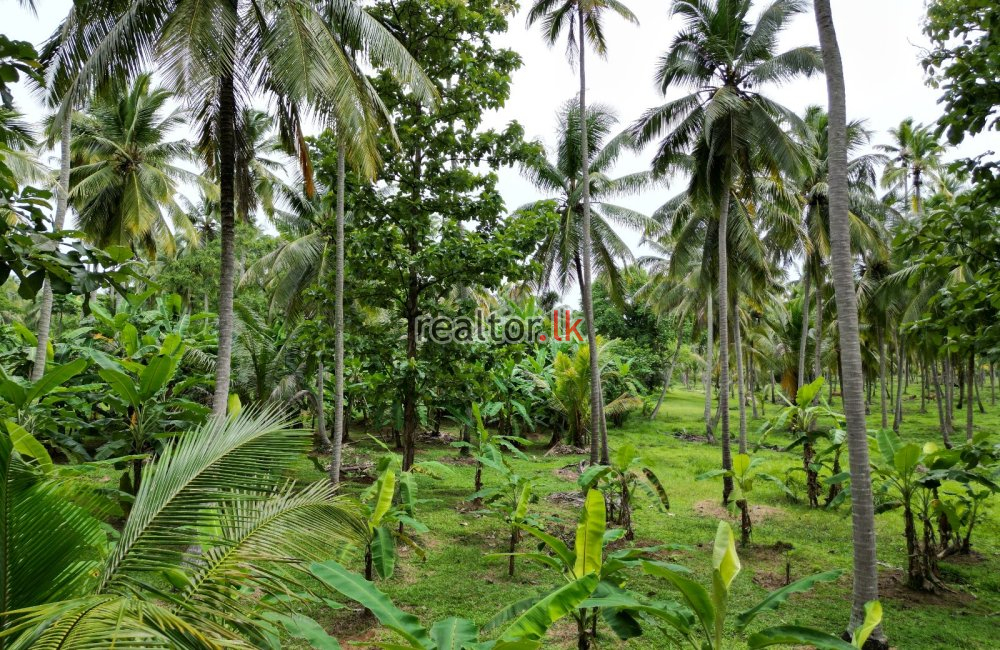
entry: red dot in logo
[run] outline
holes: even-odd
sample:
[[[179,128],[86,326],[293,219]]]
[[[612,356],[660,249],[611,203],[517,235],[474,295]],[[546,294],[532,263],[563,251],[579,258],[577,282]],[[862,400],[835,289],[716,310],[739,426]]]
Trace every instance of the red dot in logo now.
[[[540,342],[544,342],[547,340],[547,336],[545,334],[541,334],[538,339]]]

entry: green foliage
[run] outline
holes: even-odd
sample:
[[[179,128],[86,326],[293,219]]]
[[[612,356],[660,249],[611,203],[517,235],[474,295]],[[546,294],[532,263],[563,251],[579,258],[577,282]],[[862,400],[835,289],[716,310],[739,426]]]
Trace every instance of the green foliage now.
[[[334,561],[312,564],[312,573],[330,589],[361,604],[377,618],[380,624],[402,637],[405,643],[375,643],[376,647],[389,649],[436,650],[454,649],[461,650],[533,650],[542,647],[541,639],[555,622],[574,611],[591,593],[598,579],[592,575],[570,583],[521,612],[500,634],[499,640],[480,642],[480,628],[468,619],[450,618],[435,623],[428,629],[422,626],[416,617],[400,610],[370,582],[348,571]]]
[[[604,495],[608,512],[609,521],[625,529],[625,539],[630,540],[634,538],[634,530],[632,522],[632,497],[640,486],[654,502],[665,510],[669,510],[669,498],[660,479],[639,455],[634,446],[626,444],[619,447],[612,455],[610,465],[595,465],[587,468],[578,479],[578,483],[585,493],[592,489],[597,489]]]
[[[244,413],[231,419],[217,419],[167,444],[159,458],[150,464],[131,511],[114,543],[109,544],[102,523],[75,505],[15,448],[6,436],[0,436],[0,457],[17,472],[4,474],[18,479],[2,484],[6,515],[0,521],[3,538],[9,540],[1,570],[8,585],[29,581],[15,592],[21,600],[4,603],[10,623],[1,634],[9,648],[49,647],[86,648],[99,638],[102,644],[139,644],[145,647],[209,648],[238,643],[262,646],[273,632],[263,615],[276,609],[266,598],[247,600],[248,589],[295,599],[299,593],[309,594],[300,581],[306,565],[360,540],[361,523],[349,505],[325,482],[299,489],[282,474],[309,446],[309,433],[290,429],[276,413]]]
[[[752,532],[751,510],[748,498],[757,480],[765,480],[777,486],[790,498],[794,500],[795,495],[782,480],[768,473],[763,472],[758,469],[760,465],[764,463],[764,458],[758,456],[753,458],[747,454],[738,454],[732,457],[732,470],[721,469],[711,470],[697,476],[694,480],[703,480],[720,477],[732,479],[737,490],[736,505],[741,514],[741,544],[746,545],[750,543]]]
[[[691,647],[718,650],[723,649],[723,629],[728,612],[732,584],[741,570],[741,563],[737,553],[732,529],[726,522],[719,522],[713,549],[712,584],[710,591],[673,568],[656,563],[642,562],[643,570],[653,576],[665,579],[681,596],[682,602],[677,618],[661,619]],[[867,608],[869,615],[856,638],[856,645],[849,644],[831,635],[810,628],[783,626],[767,628],[754,633],[749,640],[749,647],[756,648],[779,644],[806,645],[827,649],[861,648],[871,630],[881,621],[881,609],[876,601]],[[770,593],[756,605],[736,616],[736,627],[742,633],[759,615],[776,610],[794,594],[810,591],[817,583],[834,581],[842,575],[842,571],[830,571],[801,579]]]

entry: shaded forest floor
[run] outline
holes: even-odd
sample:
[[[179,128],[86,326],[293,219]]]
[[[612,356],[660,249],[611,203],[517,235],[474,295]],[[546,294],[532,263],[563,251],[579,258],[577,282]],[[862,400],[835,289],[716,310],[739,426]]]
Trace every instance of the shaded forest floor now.
[[[560,583],[555,572],[520,561],[515,578],[506,576],[506,560],[487,558],[488,554],[506,551],[507,531],[501,519],[472,513],[466,498],[473,490],[473,465],[454,462],[458,451],[444,443],[423,442],[417,459],[447,462],[452,472],[441,481],[419,476],[421,511],[418,518],[431,528],[420,540],[427,550],[426,561],[402,551],[395,577],[378,585],[402,608],[418,616],[426,624],[455,615],[483,623],[508,604]],[[785,582],[837,567],[848,571],[837,581],[795,597],[777,613],[764,616],[750,629],[777,624],[802,624],[839,634],[848,618],[851,588],[851,523],[847,506],[834,511],[816,510],[791,502],[776,486],[759,481],[750,499],[758,507],[752,546],[739,550],[744,569],[734,584],[733,612],[742,611]],[[987,649],[998,648],[996,627],[1000,622],[1000,524],[995,499],[973,537],[974,554],[942,561],[942,574],[955,592],[939,596],[913,593],[902,584],[905,554],[901,513],[891,511],[876,518],[885,628],[894,647],[908,650]],[[695,476],[718,466],[719,448],[693,439],[702,433],[703,394],[674,389],[655,423],[634,413],[621,429],[609,429],[611,449],[627,441],[635,445],[662,480],[671,499],[670,513],[661,512],[645,495],[638,496],[635,513],[636,545],[684,544],[692,550],[671,553],[669,559],[690,568],[703,584],[710,584],[711,549],[718,518],[729,514],[720,506],[721,482],[693,480]],[[577,515],[570,493],[577,491],[574,469],[583,456],[542,456],[547,435],[541,435],[537,447],[527,450],[532,462],[514,461],[518,472],[533,479],[539,502],[531,507],[551,521],[549,528],[569,538]],[[348,609],[310,612],[345,643],[389,637],[373,629],[373,622]],[[927,402],[928,413],[919,415],[919,400],[907,395],[902,437],[919,442],[939,439],[934,403]],[[604,627],[600,641],[601,648],[657,649],[668,647],[665,638],[656,631],[622,644]],[[797,454],[762,450],[765,471],[781,477],[802,462]],[[359,464],[383,452],[357,432],[344,460],[346,465]],[[575,626],[564,620],[550,632],[546,648],[575,648]],[[638,575],[629,583],[635,591],[659,598],[674,597],[664,583]],[[983,395],[987,414],[976,413],[976,430],[996,431],[1000,423],[1000,406],[991,407],[988,392]],[[299,478],[313,480],[323,477],[312,463],[303,461]],[[744,648],[743,638],[728,630],[730,648]],[[760,419],[748,425],[750,445],[755,442]],[[364,488],[362,482],[348,482],[344,491],[355,494]],[[875,404],[869,425],[877,427],[881,418]],[[955,414],[956,427],[964,424],[964,412]],[[767,415],[774,415],[779,407],[767,403]],[[739,422],[733,407],[734,436]],[[529,550],[531,541],[523,541],[521,550]],[[484,481],[495,480],[487,470]],[[738,520],[729,518],[738,532]]]

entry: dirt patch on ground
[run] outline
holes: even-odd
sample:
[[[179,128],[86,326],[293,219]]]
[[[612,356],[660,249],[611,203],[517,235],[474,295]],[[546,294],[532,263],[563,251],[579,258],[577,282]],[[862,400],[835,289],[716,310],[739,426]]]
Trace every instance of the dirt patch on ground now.
[[[589,451],[579,447],[570,446],[570,445],[559,444],[551,448],[545,452],[544,456],[584,455],[589,453]]]
[[[739,511],[735,509],[731,512],[719,503],[712,500],[704,500],[697,503],[692,507],[699,516],[730,521],[739,521]],[[784,509],[762,505],[751,505],[750,510],[751,519],[754,525],[758,524],[773,518],[779,517],[785,514]]]
[[[578,464],[572,464],[553,470],[554,475],[563,480],[575,483],[583,471],[585,463],[582,461]]]
[[[471,456],[456,456],[452,457],[443,457],[439,459],[439,462],[450,465],[467,466],[475,466],[477,462],[476,459]]]
[[[956,590],[933,593],[914,590],[905,585],[906,578],[903,570],[882,570],[879,574],[879,594],[882,599],[891,599],[904,609],[919,606],[935,606],[952,607],[969,605],[978,601],[974,595],[961,591]]]
[[[558,492],[550,494],[543,498],[548,502],[562,506],[568,506],[572,508],[581,508],[585,503],[585,496],[579,491],[574,491],[570,492]]]

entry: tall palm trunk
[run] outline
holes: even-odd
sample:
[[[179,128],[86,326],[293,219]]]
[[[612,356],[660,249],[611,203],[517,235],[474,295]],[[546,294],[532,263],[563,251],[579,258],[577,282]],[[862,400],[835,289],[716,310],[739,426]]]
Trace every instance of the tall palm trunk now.
[[[671,383],[683,340],[681,334],[685,317],[683,314],[679,320],[680,327],[678,328],[676,345],[670,362],[664,375],[664,383],[663,388],[656,404],[650,416],[650,420],[655,420],[665,398],[667,392]]]
[[[810,297],[811,281],[807,257],[803,265],[803,300],[801,312],[802,318],[799,351],[797,383],[797,388],[806,384],[806,362],[808,339],[810,311]]]
[[[709,291],[706,307],[706,320],[707,338],[705,360],[704,387],[705,391],[704,414],[706,436],[707,442],[714,443],[715,439],[712,422],[712,383],[714,348],[713,334],[714,322],[712,305],[714,298]]]
[[[883,331],[881,327],[878,334],[879,370],[880,404],[881,414],[881,429],[888,429],[888,403],[889,399],[886,382],[886,346]]]
[[[747,426],[745,378],[742,347],[742,329],[739,316],[738,300],[734,299],[733,319],[734,351],[736,361],[737,379],[737,388],[739,423],[739,453],[747,454]]]
[[[56,210],[53,222],[53,230],[58,231],[63,229],[68,206],[68,200],[70,168],[71,125],[72,111],[68,111],[61,126],[60,137],[60,168],[59,172]],[[43,283],[36,336],[37,342],[34,361],[30,376],[32,382],[38,381],[44,374],[46,365],[54,297],[50,282],[46,279]]]
[[[341,466],[344,428],[344,295],[344,233],[345,145],[343,134],[339,134],[337,154],[337,185],[335,237],[336,254],[335,301],[334,327],[335,333],[335,403],[332,460],[330,471],[330,479],[333,484],[339,483]]]
[[[896,337],[897,343],[897,379],[894,406],[893,428],[897,433],[903,420],[903,411],[904,377],[906,364],[905,349],[905,338],[897,331]]]
[[[213,411],[213,416],[220,417],[226,415],[229,393],[234,320],[233,315],[233,306],[235,263],[235,227],[234,212],[235,192],[234,188],[236,147],[235,121],[236,115],[234,78],[232,70],[222,74],[220,82],[218,130],[220,197],[220,234],[221,252],[218,320],[218,344]]]
[[[585,15],[583,4],[579,2],[577,6],[579,37],[579,67],[580,85],[579,102],[581,138],[581,180],[583,184],[582,229],[582,249],[584,285],[581,290],[590,353],[591,431],[590,462],[596,465],[601,459],[606,465],[608,456],[603,407],[603,393],[600,380],[599,363],[593,313],[591,259],[592,261],[590,192],[589,179],[590,174],[586,88],[586,64],[585,60],[586,48]]]
[[[815,341],[813,365],[813,378],[816,379],[822,375],[822,356],[823,334],[824,316],[823,312],[824,308],[824,302],[822,292],[822,283],[818,281],[815,293],[816,311],[816,315],[814,327],[815,333]],[[817,400],[819,396],[817,393]]]
[[[829,0],[814,0],[815,14],[826,74],[829,103],[829,204],[833,276],[839,324],[842,376],[842,393],[848,433],[849,469],[852,479],[851,488],[854,573],[851,615],[847,630],[852,631],[864,622],[866,603],[878,599],[878,578],[874,512],[864,399],[863,375],[856,290],[853,274],[853,260],[850,242],[847,148],[847,119],[846,94],[843,67]],[[872,634],[871,645],[887,649],[884,633],[879,627]]]
[[[728,312],[728,259],[727,240],[730,193],[728,184],[724,187],[719,209],[718,232],[718,297],[719,363],[720,367],[719,394],[720,424],[722,451],[722,468],[729,471],[732,467],[729,419],[729,335]],[[727,505],[733,488],[731,478],[727,477],[723,491],[723,502]]]

